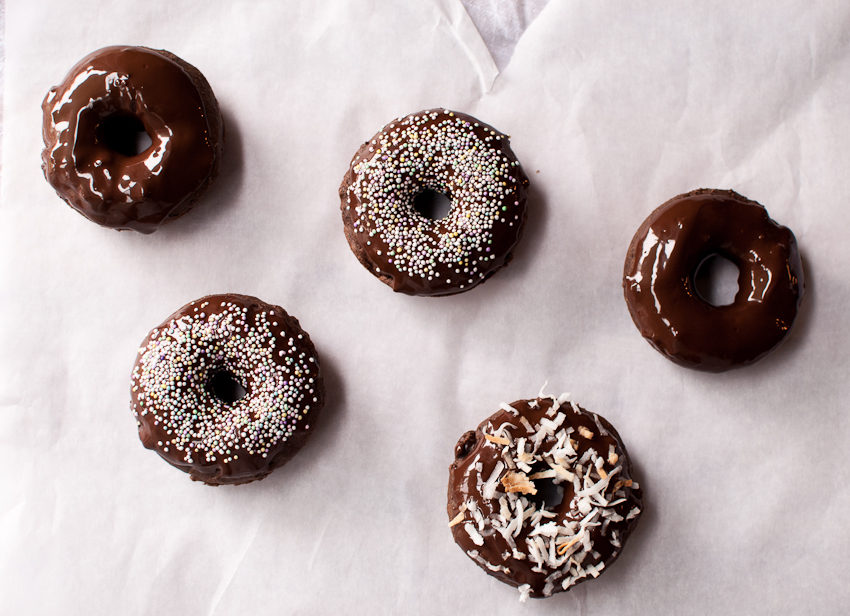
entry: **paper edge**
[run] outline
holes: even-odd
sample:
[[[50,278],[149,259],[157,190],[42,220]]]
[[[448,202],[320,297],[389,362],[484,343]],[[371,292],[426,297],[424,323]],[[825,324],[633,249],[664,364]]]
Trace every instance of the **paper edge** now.
[[[478,74],[482,95],[489,93],[497,76],[500,72],[480,33],[460,0],[432,0],[433,4],[441,13],[448,25]]]

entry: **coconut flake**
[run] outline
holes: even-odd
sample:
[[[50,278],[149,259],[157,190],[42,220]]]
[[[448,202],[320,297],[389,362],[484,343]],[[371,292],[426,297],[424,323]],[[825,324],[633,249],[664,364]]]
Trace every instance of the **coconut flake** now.
[[[487,500],[492,499],[495,495],[500,474],[505,468],[505,464],[501,461],[499,461],[488,479],[484,485],[481,492],[483,497]]]
[[[488,434],[484,434],[485,439],[490,442],[503,446],[510,445],[509,439],[502,437],[495,436]]]
[[[468,522],[464,524],[464,529],[467,533],[475,545],[482,546],[484,545],[484,540],[480,533],[476,529],[471,523]]]
[[[611,536],[610,543],[615,547],[621,547],[621,546],[618,535],[618,530],[613,530]]]
[[[531,592],[531,588],[530,584],[524,584],[518,587],[520,594],[519,602],[525,603]]]
[[[460,512],[449,523],[447,526],[452,527],[462,522],[465,516],[464,517],[464,512]]]
[[[563,556],[567,551],[571,547],[581,541],[583,535],[585,531],[583,529],[579,534],[573,537],[569,542],[559,545],[557,549],[558,554]]]
[[[524,472],[508,471],[500,481],[508,493],[516,492],[535,495],[537,492],[535,485]]]
[[[521,497],[516,500],[515,507],[516,515],[512,523],[517,523],[513,532],[513,537],[517,537],[522,527],[524,520],[525,511],[524,510],[524,505],[525,499]]]
[[[575,475],[562,466],[554,463],[550,463],[551,470],[555,473],[561,478],[567,481],[572,481],[575,479]]]
[[[501,496],[499,499],[500,509],[500,513],[504,519],[508,521],[512,518],[512,514],[507,500],[505,496]]]
[[[529,476],[529,479],[534,480],[538,479],[542,479],[555,478],[556,476],[556,472],[554,469],[550,469],[546,471],[541,471],[533,474]]]
[[[595,424],[596,424],[597,428],[602,436],[609,436],[609,433],[604,427],[599,420],[598,415],[594,413],[592,416],[593,416]]]
[[[574,495],[578,498],[582,498],[589,495],[596,494],[603,490],[608,484],[611,477],[621,470],[620,467],[616,467],[606,478],[601,479],[590,487],[579,491]]]
[[[501,409],[510,413],[514,415],[514,416],[518,416],[520,415],[518,411],[507,403],[501,402],[500,407]]]
[[[551,537],[556,537],[558,534],[558,525],[554,522],[549,522],[542,525],[537,526],[529,533],[529,537],[540,535]]]

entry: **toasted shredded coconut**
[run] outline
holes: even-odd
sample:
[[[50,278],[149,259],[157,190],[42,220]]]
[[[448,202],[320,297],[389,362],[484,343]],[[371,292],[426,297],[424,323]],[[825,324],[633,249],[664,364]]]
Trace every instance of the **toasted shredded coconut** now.
[[[519,492],[525,494],[530,494],[535,495],[537,492],[535,485],[524,472],[509,471],[502,479],[501,482],[506,489],[507,492]]]
[[[484,434],[485,439],[489,441],[503,446],[510,445],[509,439],[502,437],[493,436],[489,434]]]
[[[556,471],[553,469],[549,469],[551,470],[538,472],[531,475],[528,478],[532,480],[539,479],[553,478],[556,477]]]
[[[464,516],[464,512],[460,512],[449,523],[447,526],[452,527],[460,523],[464,520],[465,514]]]
[[[557,549],[557,553],[562,556],[565,554],[568,549],[580,541],[585,531],[583,530],[571,540],[568,543],[560,545]]]

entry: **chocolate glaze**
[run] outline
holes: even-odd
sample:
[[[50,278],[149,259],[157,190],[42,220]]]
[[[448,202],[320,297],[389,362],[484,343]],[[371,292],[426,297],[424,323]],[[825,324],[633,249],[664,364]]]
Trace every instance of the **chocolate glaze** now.
[[[227,294],[203,297],[181,308],[148,335],[139,349],[131,380],[131,409],[136,417],[142,445],[157,452],[166,461],[208,485],[241,484],[261,479],[292,458],[304,445],[315,426],[324,401],[323,381],[315,348],[297,320],[280,308],[249,296]],[[211,386],[212,378],[223,372],[242,385],[248,394],[233,402],[219,399]],[[245,353],[244,347],[253,345],[253,354]]]
[[[187,212],[217,175],[222,152],[224,130],[217,102],[208,83],[197,69],[167,51],[136,47],[116,46],[101,49],[87,56],[74,66],[61,84],[50,89],[43,103],[43,170],[48,181],[68,204],[91,220],[105,227],[151,233],[161,225]],[[134,156],[126,156],[108,146],[109,136],[104,134],[105,121],[120,116],[131,116],[139,120],[153,143],[146,150]]]
[[[604,526],[589,526],[591,550],[572,555],[583,569],[609,566],[617,558],[636,524],[642,507],[642,492],[636,482],[632,484],[632,468],[627,452],[616,430],[604,419],[568,402],[562,404],[551,396],[514,402],[509,405],[518,415],[504,408],[480,424],[476,430],[463,434],[455,449],[455,461],[450,465],[447,512],[450,520],[455,520],[464,504],[473,501],[483,517],[484,525],[477,525],[474,515],[464,511],[464,522],[451,526],[455,542],[485,571],[509,585],[522,588],[526,583],[529,596],[542,597],[566,590],[588,577],[569,571],[573,565],[568,561],[562,567],[537,566],[526,547],[526,541],[534,530],[527,522],[513,539],[523,558],[517,558],[506,538],[495,526],[500,523],[501,498],[509,498],[501,481],[511,470],[507,463],[499,475],[498,490],[492,498],[485,498],[486,483],[500,463],[506,463],[505,446],[487,439],[486,435],[508,435],[515,451],[520,438],[526,437],[525,451],[532,451],[532,441],[543,420],[558,421],[558,413],[564,413],[563,423],[543,440],[537,451],[548,456],[555,447],[561,430],[569,432],[568,438],[573,440],[576,454],[573,462],[581,460],[591,449],[605,459],[601,469],[612,476],[603,492],[610,502],[621,501],[607,508],[593,504],[600,511],[587,520],[604,521],[601,510],[613,518]],[[572,523],[577,526],[588,515],[580,510],[575,488],[571,481],[561,481],[558,485],[564,490],[560,503],[546,505],[546,510],[557,515],[543,519],[538,525],[553,522],[559,527]],[[481,536],[484,545],[478,545],[464,526],[469,521]],[[550,469],[546,462],[537,461],[532,466],[534,472]],[[535,482],[539,494],[544,491],[544,478]],[[525,495],[526,500],[540,504],[538,495]],[[615,481],[627,482],[612,495]],[[594,469],[589,481],[597,481],[602,477]],[[574,473],[582,473],[573,463],[570,470]],[[532,426],[531,432],[522,421],[521,416]],[[508,508],[515,513],[515,503]],[[590,463],[585,462],[583,468],[588,469]],[[616,459],[608,454],[613,450]]]
[[[363,266],[395,291],[411,295],[447,295],[466,291],[483,282],[511,260],[513,250],[520,239],[525,221],[528,179],[510,147],[507,136],[463,113],[433,108],[397,119],[386,126],[356,152],[339,190],[345,234],[352,250]],[[415,196],[425,190],[440,192],[451,198],[452,207],[448,215],[440,220],[428,220],[414,209]],[[497,182],[499,193],[487,188],[477,191],[491,175],[463,166],[471,155],[494,162],[501,183]],[[455,143],[463,142],[463,147],[442,148],[438,136],[448,132]],[[409,265],[420,259],[431,260],[422,273],[416,273]],[[421,145],[432,136],[436,139],[433,147]],[[370,184],[383,181],[379,189],[371,192]],[[422,166],[415,164],[422,153]],[[492,221],[491,212],[499,212]]]
[[[803,271],[795,237],[791,231],[771,220],[763,206],[729,190],[700,189],[671,199],[655,210],[639,228],[630,245],[625,264],[623,283],[625,298],[633,320],[643,336],[661,353],[680,365],[706,371],[719,372],[753,363],[777,347],[792,328],[804,291]],[[714,306],[701,299],[695,290],[694,276],[701,263],[714,254],[726,258],[739,268],[738,291],[732,305]]]

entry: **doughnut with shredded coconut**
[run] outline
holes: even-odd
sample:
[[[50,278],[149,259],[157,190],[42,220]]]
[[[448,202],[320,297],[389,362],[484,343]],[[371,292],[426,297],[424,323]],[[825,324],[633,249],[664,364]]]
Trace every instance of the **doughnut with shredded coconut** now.
[[[455,541],[483,570],[520,590],[520,599],[547,596],[565,590],[590,577],[596,577],[614,562],[636,524],[643,508],[641,487],[633,480],[630,459],[616,430],[604,419],[560,398],[549,396],[502,405],[500,411],[460,438],[450,470],[448,512]]]

